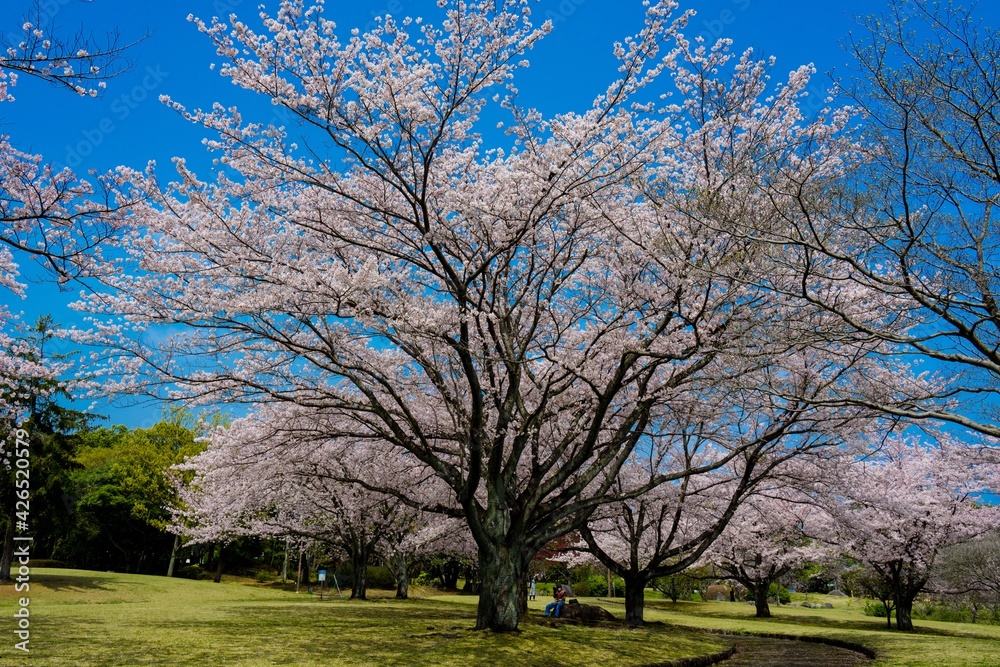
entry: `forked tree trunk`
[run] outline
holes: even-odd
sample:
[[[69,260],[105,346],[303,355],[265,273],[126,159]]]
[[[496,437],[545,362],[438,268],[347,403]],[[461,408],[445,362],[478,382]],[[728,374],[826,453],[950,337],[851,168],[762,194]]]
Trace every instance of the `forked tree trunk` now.
[[[461,563],[448,561],[439,566],[439,577],[441,581],[443,590],[456,590],[458,580],[461,574]]]
[[[913,631],[912,612],[913,602],[926,583],[926,578],[914,572],[915,567],[901,560],[888,563],[889,580],[892,586],[896,619],[896,629],[902,631]]]
[[[630,573],[623,577],[625,584],[625,623],[632,625],[642,625],[644,622],[644,589],[647,582],[646,577]]]

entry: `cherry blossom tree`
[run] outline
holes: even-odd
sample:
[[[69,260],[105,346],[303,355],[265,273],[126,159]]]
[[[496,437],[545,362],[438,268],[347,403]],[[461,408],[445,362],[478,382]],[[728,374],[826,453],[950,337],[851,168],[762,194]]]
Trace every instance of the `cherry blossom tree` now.
[[[366,599],[366,567],[380,554],[397,570],[396,558],[409,556],[422,546],[440,544],[442,537],[430,527],[437,516],[396,501],[394,497],[371,489],[395,486],[408,488],[408,498],[416,498],[427,481],[412,464],[402,461],[389,450],[358,442],[339,442],[307,435],[294,418],[266,410],[212,431],[209,448],[176,468],[191,475],[176,478],[180,501],[175,528],[193,542],[227,541],[239,536],[288,537],[298,542],[320,543],[349,558],[353,572],[351,598]],[[405,597],[405,562],[399,592]],[[283,438],[296,440],[293,448]],[[351,482],[364,479],[364,485]]]
[[[471,560],[476,558],[476,547],[463,520],[428,512],[416,514],[417,519],[409,524],[398,526],[395,532],[386,539],[379,550],[379,556],[382,561],[392,572],[397,584],[397,598],[404,599],[408,598],[409,572],[412,567],[431,558],[445,554],[450,557]]]
[[[641,486],[616,492],[618,471],[643,443],[667,435],[671,421],[698,402],[739,401],[746,382],[774,380],[786,392],[785,376],[825,375],[822,386],[885,391],[877,371],[850,382],[853,366],[867,357],[866,340],[835,335],[841,318],[789,306],[787,283],[779,290],[759,279],[797,283],[765,245],[736,229],[736,220],[766,227],[780,210],[802,210],[794,196],[775,197],[760,184],[835,181],[850,149],[838,138],[847,116],[833,111],[807,120],[799,107],[812,70],[800,67],[782,84],[771,82],[768,63],[730,53],[727,40],[708,46],[686,40],[681,32],[691,13],[675,16],[672,0],[651,3],[641,32],[614,47],[620,73],[584,112],[547,117],[521,104],[513,81],[526,53],[552,26],[533,26],[527,0],[444,2],[442,24],[383,16],[371,31],[342,36],[320,6],[285,0],[275,15],[261,14],[261,29],[235,18],[195,23],[218,47],[224,77],[284,108],[301,123],[302,136],[251,121],[230,105],[192,111],[167,98],[175,110],[214,133],[207,145],[219,156],[214,181],[203,180],[177,158],[177,182],[163,183],[154,169],[131,176],[148,194],[104,292],[83,303],[97,318],[88,339],[108,347],[105,392],[160,392],[163,388],[194,400],[286,404],[312,411],[311,422],[330,425],[326,438],[383,443],[432,472],[451,492],[437,509],[464,518],[477,547],[482,584],[476,627],[508,632],[517,628],[528,564],[543,544],[582,527],[597,506],[732,464],[745,450],[735,445],[682,468],[657,471]],[[505,137],[483,129],[487,109],[507,116]],[[395,486],[377,489],[419,506]],[[816,366],[806,348],[832,352]],[[871,298],[858,308],[885,307]]]
[[[927,583],[937,556],[942,549],[990,531],[997,525],[998,511],[996,507],[982,504],[980,494],[1000,488],[1000,472],[988,452],[942,435],[930,445],[908,437],[891,438],[876,454],[843,465],[838,482],[840,489],[839,503],[830,502],[827,507],[834,519],[840,548],[872,570],[893,594],[897,630],[913,630],[911,615],[913,601]]]
[[[682,572],[695,562],[707,546],[716,538],[745,492],[737,481],[732,485],[740,489],[727,498],[718,493],[726,476],[709,474],[687,477],[674,483],[660,485],[638,497],[607,504],[598,509],[580,532],[583,539],[582,547],[598,561],[624,580],[625,588],[625,622],[632,624],[643,624],[644,590],[650,579]],[[615,491],[619,494],[631,486],[644,484],[650,475],[646,467],[635,462],[620,471]]]
[[[120,174],[107,174],[93,183],[80,179],[68,169],[59,170],[46,163],[41,155],[24,152],[12,144],[8,135],[0,135],[0,292],[20,298],[26,297],[26,285],[20,275],[19,257],[36,259],[61,282],[102,270],[99,247],[116,231],[131,200]],[[81,33],[71,40],[63,40],[40,24],[41,9],[36,6],[35,19],[25,19],[19,30],[6,30],[0,40],[0,104],[14,103],[13,90],[20,75],[41,79],[80,95],[97,97],[107,81],[127,67],[126,53],[131,44],[122,44],[117,36],[110,36],[106,44],[98,44]],[[0,307],[0,387],[5,399],[0,405],[0,432],[5,440],[28,415],[32,388],[54,383],[67,368],[64,364],[50,365],[51,358],[39,354],[14,332],[25,328],[4,300]]]
[[[675,434],[668,445],[659,444],[653,457],[635,458],[621,470],[615,484],[616,495],[629,496],[627,489],[644,487],[660,470],[695,470],[700,459],[714,457],[713,450],[741,452],[730,465],[704,473],[687,475],[672,483],[660,485],[637,497],[611,503],[597,509],[581,532],[588,551],[625,582],[626,622],[643,622],[644,590],[649,580],[682,572],[698,562],[721,564],[726,572],[754,591],[760,586],[746,583],[750,577],[762,574],[763,550],[748,556],[745,551],[757,547],[763,539],[778,537],[782,542],[767,549],[767,556],[791,551],[777,525],[783,521],[798,528],[787,498],[779,503],[771,487],[788,476],[803,485],[816,466],[800,462],[805,457],[844,453],[844,442],[866,427],[865,411],[831,410],[812,406],[810,399],[825,390],[821,377],[812,376],[809,382],[798,381],[799,399],[778,404],[770,394],[758,397],[757,410],[745,394],[738,413],[718,404],[704,405],[685,416],[693,422],[675,425]],[[770,569],[764,588],[796,564],[790,555]],[[776,509],[769,524],[757,535],[751,534],[757,515],[771,511],[770,502]],[[767,615],[766,596],[758,601],[758,615]],[[879,421],[867,415],[868,429],[873,431]],[[744,567],[746,560],[757,560],[757,568]]]
[[[705,556],[705,560],[716,566],[724,575],[737,581],[753,593],[757,618],[767,618],[771,616],[768,599],[770,586],[784,576],[807,562],[822,558],[826,544],[814,540],[818,524],[823,521],[822,512],[806,499],[787,489],[761,489],[748,501],[742,504],[719,538],[714,542]]]
[[[8,136],[2,135],[0,142],[0,285],[22,296],[24,287],[17,279],[18,273],[13,252],[38,259],[62,282],[85,274],[102,271],[99,248],[120,225],[131,199],[121,179],[123,172],[106,174],[93,183],[80,179],[69,169],[57,169],[45,162],[42,156],[21,151],[11,144]],[[5,33],[5,41],[0,44],[0,103],[14,103],[13,89],[20,75],[41,79],[82,96],[97,97],[104,89],[107,81],[129,67],[127,52],[135,43],[123,43],[117,34],[109,35],[105,44],[98,43],[81,33],[67,41],[48,31],[47,27],[26,19],[19,32],[12,30]]]
[[[876,403],[885,411],[912,418],[949,421],[994,437],[1000,436],[996,402],[1000,372],[1000,314],[997,291],[1000,230],[995,217],[1000,197],[1000,164],[995,155],[1000,130],[1000,90],[997,83],[997,63],[1000,59],[1000,30],[979,19],[975,8],[926,0],[893,0],[887,14],[862,20],[860,35],[848,44],[857,61],[857,78],[842,81],[842,90],[860,112],[862,158],[837,188],[826,190],[827,214],[790,217],[759,237],[788,247],[790,261],[803,276],[799,291],[805,303],[838,315],[860,335],[879,338],[890,344],[887,354],[909,354],[932,359],[944,382],[931,401]],[[892,310],[854,310],[855,301],[841,298],[845,289],[897,302]],[[817,194],[804,183],[793,195],[815,210]],[[844,287],[838,290],[828,289],[832,279]]]

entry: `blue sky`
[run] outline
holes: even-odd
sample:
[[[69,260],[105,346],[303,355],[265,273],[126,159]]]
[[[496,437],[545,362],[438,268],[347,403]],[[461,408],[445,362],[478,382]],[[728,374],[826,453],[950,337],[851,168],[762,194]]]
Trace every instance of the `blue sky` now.
[[[256,14],[259,0],[233,0],[157,2],[146,0],[42,0],[41,6],[61,32],[69,35],[83,25],[99,39],[106,32],[119,29],[125,42],[152,33],[132,51],[133,68],[109,83],[103,98],[84,99],[24,77],[13,91],[17,102],[0,105],[0,132],[9,134],[17,147],[42,154],[51,162],[84,171],[109,169],[122,164],[138,168],[155,159],[165,173],[171,157],[183,155],[196,170],[209,168],[200,141],[204,134],[157,101],[165,93],[189,107],[204,107],[216,103],[255,104],[208,67],[219,60],[207,38],[185,19],[190,13],[205,19],[234,12],[246,18]],[[817,67],[818,93],[830,82],[825,72],[850,75],[850,56],[840,46],[852,30],[859,32],[854,17],[884,10],[882,1],[851,0],[804,2],[797,0],[689,0],[680,6],[698,11],[686,33],[710,38],[731,37],[737,50],[753,46],[760,54],[777,57],[776,73],[783,74],[807,62]],[[640,0],[543,0],[532,6],[535,19],[552,18],[555,31],[528,55],[532,66],[518,78],[523,101],[550,113],[584,109],[615,75],[611,44],[641,27],[643,8]],[[431,0],[390,0],[342,2],[328,1],[325,14],[345,29],[370,25],[375,15],[418,16],[437,22],[438,10]],[[75,291],[60,292],[52,284],[31,284],[24,302],[3,291],[0,296],[29,321],[46,312],[65,325],[78,320],[66,307],[75,297]],[[159,416],[160,406],[117,407],[101,405],[98,410],[131,427],[151,425]],[[28,0],[12,0],[0,8],[0,27],[10,38],[17,37]],[[1000,23],[1000,3],[983,3],[979,14],[993,25]],[[277,8],[275,0],[262,0],[269,11]]]

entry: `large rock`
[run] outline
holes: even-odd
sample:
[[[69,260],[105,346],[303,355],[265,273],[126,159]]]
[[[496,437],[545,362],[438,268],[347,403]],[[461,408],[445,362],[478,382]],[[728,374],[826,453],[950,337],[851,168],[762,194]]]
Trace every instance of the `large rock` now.
[[[574,601],[570,601],[561,608],[559,619],[568,619],[586,622],[612,621],[616,620],[612,614],[603,608],[598,606],[586,604],[580,604]]]

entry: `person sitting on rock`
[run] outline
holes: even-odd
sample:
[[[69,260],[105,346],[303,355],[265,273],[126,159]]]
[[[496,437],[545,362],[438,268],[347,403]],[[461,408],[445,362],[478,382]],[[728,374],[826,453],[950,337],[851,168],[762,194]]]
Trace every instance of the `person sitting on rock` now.
[[[550,616],[550,612],[557,619],[561,610],[565,602],[566,593],[561,585],[557,585],[553,592],[554,601],[546,605],[544,614],[546,617]]]

